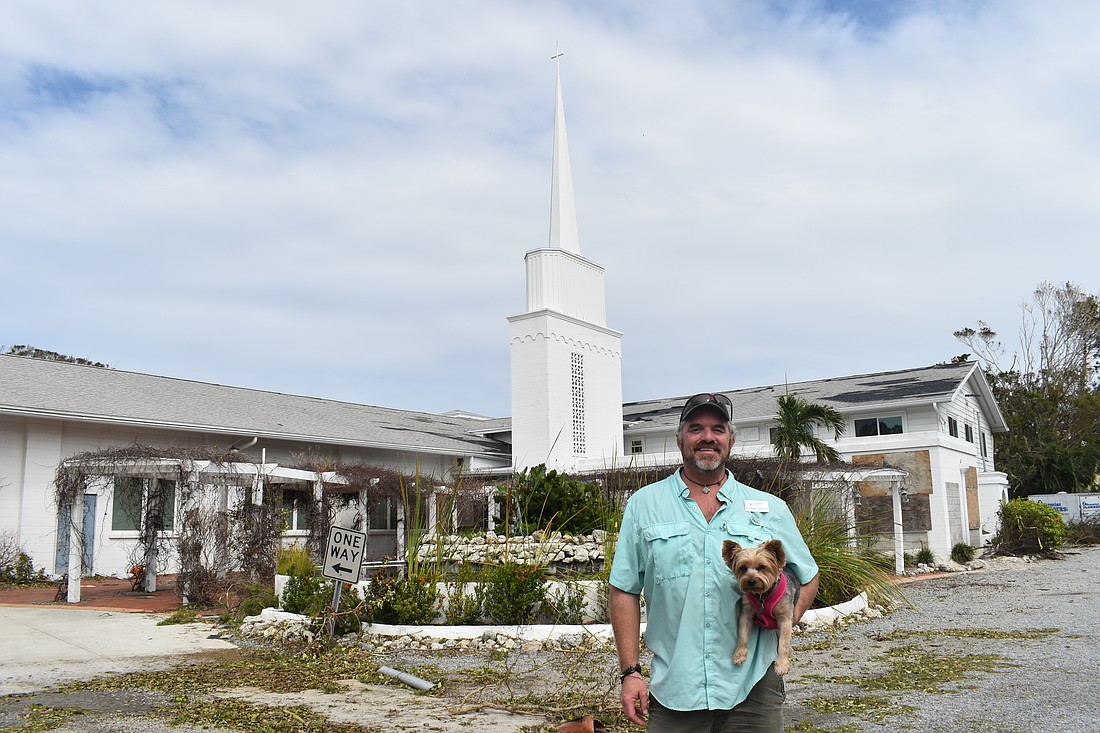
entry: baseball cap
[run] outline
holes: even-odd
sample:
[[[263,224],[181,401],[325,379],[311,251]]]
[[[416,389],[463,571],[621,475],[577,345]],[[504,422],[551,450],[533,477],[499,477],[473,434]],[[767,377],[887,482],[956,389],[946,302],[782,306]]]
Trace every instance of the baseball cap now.
[[[726,395],[718,393],[700,393],[689,398],[683,407],[680,418],[681,423],[685,421],[694,411],[700,408],[709,406],[718,410],[723,416],[728,423],[732,418],[732,404],[730,399]]]

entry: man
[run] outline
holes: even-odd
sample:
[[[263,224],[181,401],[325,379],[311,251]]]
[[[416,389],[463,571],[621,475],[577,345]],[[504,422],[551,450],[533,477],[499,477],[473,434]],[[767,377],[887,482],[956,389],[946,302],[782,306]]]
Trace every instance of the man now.
[[[750,637],[748,659],[738,666],[731,657],[737,641],[737,615],[740,592],[721,555],[722,540],[730,539],[744,546],[756,546],[770,539],[782,540],[789,567],[804,585],[793,616],[796,622],[810,605],[818,589],[817,568],[786,504],[777,497],[738,483],[725,467],[733,442],[730,399],[721,393],[691,396],[682,409],[676,436],[684,464],[674,474],[635,493],[627,503],[610,576],[610,613],[622,674],[621,701],[626,718],[654,733],[732,733],[736,731],[782,732],[783,682],[771,666],[777,655],[777,634],[754,627]],[[646,644],[653,654],[649,687],[639,665],[640,593],[647,599]]]

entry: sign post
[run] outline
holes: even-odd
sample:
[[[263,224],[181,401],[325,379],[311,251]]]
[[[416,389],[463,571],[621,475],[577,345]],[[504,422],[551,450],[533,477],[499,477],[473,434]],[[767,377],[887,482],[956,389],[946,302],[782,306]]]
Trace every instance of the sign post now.
[[[359,581],[363,557],[366,545],[366,533],[352,529],[332,526],[329,531],[326,550],[322,565],[322,573],[324,577],[334,580],[332,615],[329,625],[329,639],[331,640],[334,634],[336,615],[339,611],[342,585],[346,583],[353,584]]]

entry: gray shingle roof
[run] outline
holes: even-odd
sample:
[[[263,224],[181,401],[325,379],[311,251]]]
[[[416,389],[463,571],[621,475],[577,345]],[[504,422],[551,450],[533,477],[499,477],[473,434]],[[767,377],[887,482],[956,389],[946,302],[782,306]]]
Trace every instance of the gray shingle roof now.
[[[937,365],[906,370],[849,376],[720,392],[731,398],[734,409],[734,422],[742,423],[768,419],[776,415],[776,398],[788,392],[811,402],[831,406],[844,414],[874,407],[947,401],[975,370],[984,384],[984,380],[974,362]],[[680,410],[690,395],[624,404],[624,420],[628,428],[662,427],[671,428],[676,425]],[[996,417],[1000,418],[1000,412],[992,405]]]
[[[254,435],[300,441],[463,455],[487,455],[507,458],[509,446],[472,433],[483,421],[452,415],[441,415],[370,406],[93,367],[0,354],[0,412],[218,433]]]

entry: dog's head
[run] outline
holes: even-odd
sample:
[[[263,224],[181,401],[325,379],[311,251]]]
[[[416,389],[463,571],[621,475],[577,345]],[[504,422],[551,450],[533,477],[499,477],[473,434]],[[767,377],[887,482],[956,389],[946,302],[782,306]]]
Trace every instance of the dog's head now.
[[[734,575],[742,592],[761,594],[772,588],[778,580],[786,561],[785,553],[780,540],[770,540],[756,548],[744,548],[734,541],[725,540],[722,547],[723,559]]]

